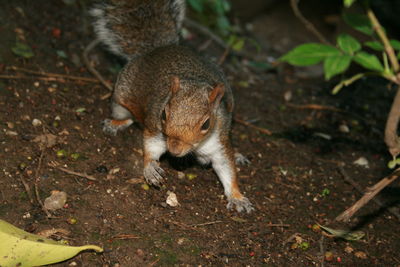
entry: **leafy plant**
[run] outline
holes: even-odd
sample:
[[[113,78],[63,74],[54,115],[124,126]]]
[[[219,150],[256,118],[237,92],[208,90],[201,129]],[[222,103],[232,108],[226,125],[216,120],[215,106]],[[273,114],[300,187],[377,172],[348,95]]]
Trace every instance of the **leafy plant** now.
[[[399,86],[400,88],[400,72],[399,68],[400,48],[400,41],[396,40],[389,40],[384,29],[369,6],[366,1],[365,8],[365,14],[356,14],[344,13],[343,20],[354,29],[370,37],[371,41],[362,43],[352,36],[348,34],[340,34],[337,38],[335,45],[316,43],[308,43],[300,45],[281,57],[280,60],[296,66],[305,66],[317,64],[322,62],[326,80],[343,73],[347,71],[352,62],[359,65],[364,68],[364,72],[358,73],[351,77],[341,81],[333,88],[332,93],[336,94],[344,87],[366,76],[373,75],[382,77]],[[391,154],[394,158],[389,164],[390,167],[395,167],[400,161],[396,158],[400,153],[400,140],[397,134],[397,130],[400,117],[400,91],[398,89],[387,120],[385,132],[385,141]],[[347,7],[351,6],[356,0],[344,0],[343,5]],[[372,49],[375,53],[370,53],[364,48]]]
[[[208,28],[212,29],[225,40],[230,49],[237,52],[242,50],[247,39],[238,35],[236,30],[231,24],[229,20],[228,15],[231,9],[231,5],[229,0],[187,0],[188,5],[194,12],[194,18],[202,24]]]

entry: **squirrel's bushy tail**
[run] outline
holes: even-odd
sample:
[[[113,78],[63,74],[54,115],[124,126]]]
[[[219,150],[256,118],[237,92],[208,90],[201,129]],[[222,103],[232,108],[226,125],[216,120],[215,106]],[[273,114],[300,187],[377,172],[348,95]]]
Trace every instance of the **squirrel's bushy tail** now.
[[[108,47],[110,51],[127,59],[131,59],[150,52],[155,48],[177,43],[179,38],[179,33],[184,16],[185,10],[185,0],[109,0],[97,5],[90,10],[90,14],[94,17],[94,28],[98,38]]]

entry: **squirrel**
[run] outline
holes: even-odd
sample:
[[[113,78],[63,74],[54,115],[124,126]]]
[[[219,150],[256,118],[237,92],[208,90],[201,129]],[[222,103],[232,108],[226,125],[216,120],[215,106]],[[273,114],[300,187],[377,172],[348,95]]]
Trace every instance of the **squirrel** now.
[[[103,131],[114,135],[120,130],[125,129],[133,123],[133,118],[143,125],[143,138],[144,178],[149,185],[160,186],[164,180],[165,174],[159,163],[159,157],[168,151],[172,156],[181,157],[190,153],[195,155],[200,164],[211,164],[222,184],[228,201],[227,209],[235,208],[239,212],[245,211],[249,213],[254,209],[251,203],[240,191],[238,186],[234,151],[230,142],[230,132],[234,102],[231,89],[222,72],[215,64],[204,59],[195,52],[179,43],[179,34],[185,14],[185,0],[109,0],[93,6],[90,12],[94,19],[93,26],[98,39],[113,53],[126,59],[127,63],[119,73],[114,89],[111,106],[112,110],[112,119],[103,120]]]

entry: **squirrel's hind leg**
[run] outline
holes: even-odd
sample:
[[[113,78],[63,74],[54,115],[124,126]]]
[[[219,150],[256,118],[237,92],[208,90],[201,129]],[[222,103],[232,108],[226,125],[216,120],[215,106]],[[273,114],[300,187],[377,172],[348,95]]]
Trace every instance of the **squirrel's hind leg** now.
[[[103,130],[104,132],[112,135],[116,135],[118,131],[125,129],[130,126],[133,122],[131,113],[127,109],[120,105],[114,102],[112,104],[112,115],[113,119],[106,119],[102,122],[103,126]]]

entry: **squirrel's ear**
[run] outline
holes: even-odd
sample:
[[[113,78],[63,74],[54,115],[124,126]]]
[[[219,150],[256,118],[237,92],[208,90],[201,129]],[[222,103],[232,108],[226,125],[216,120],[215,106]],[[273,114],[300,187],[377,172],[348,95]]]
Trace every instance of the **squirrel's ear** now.
[[[225,90],[224,84],[220,83],[222,84],[217,84],[214,88],[209,94],[209,102],[210,104],[214,104],[218,105],[222,98],[224,94]]]
[[[173,76],[171,80],[171,85],[170,89],[173,94],[175,94],[180,88],[180,82],[179,77],[175,76]]]

